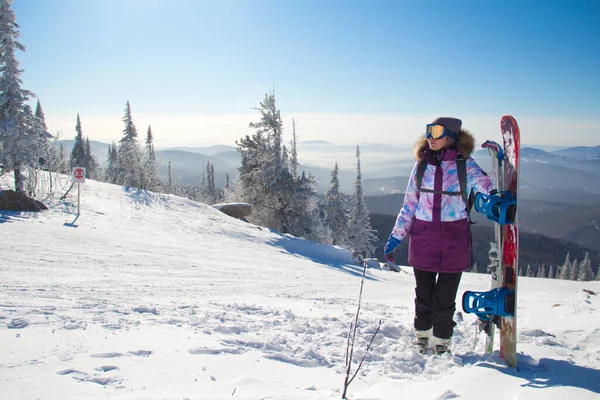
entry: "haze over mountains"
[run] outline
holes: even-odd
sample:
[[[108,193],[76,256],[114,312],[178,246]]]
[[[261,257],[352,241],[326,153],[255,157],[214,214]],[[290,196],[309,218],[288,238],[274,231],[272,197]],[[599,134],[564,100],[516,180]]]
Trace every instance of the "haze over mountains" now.
[[[521,175],[520,198],[525,199],[583,205],[600,205],[600,152],[600,146],[588,147],[579,146],[546,151],[536,147],[523,147],[521,153]],[[381,195],[404,192],[414,161],[411,144],[406,146],[367,143],[360,144],[362,177],[366,195]],[[157,156],[161,163],[161,171],[165,176],[170,161],[173,174],[181,179],[182,183],[194,185],[199,183],[207,162],[214,166],[217,185],[222,184],[227,173],[234,182],[240,162],[240,157],[234,146],[219,145],[207,147],[180,147],[157,149]],[[302,170],[314,175],[317,180],[317,190],[322,194],[330,187],[330,175],[337,161],[340,170],[340,180],[341,190],[349,194],[353,192],[353,187],[356,176],[356,145],[339,145],[322,141],[298,143],[298,157]],[[92,150],[101,165],[106,161],[109,144],[91,141]],[[490,161],[486,149],[474,151],[473,156],[484,170],[490,170]],[[70,151],[74,141],[70,140],[61,140],[65,150]]]

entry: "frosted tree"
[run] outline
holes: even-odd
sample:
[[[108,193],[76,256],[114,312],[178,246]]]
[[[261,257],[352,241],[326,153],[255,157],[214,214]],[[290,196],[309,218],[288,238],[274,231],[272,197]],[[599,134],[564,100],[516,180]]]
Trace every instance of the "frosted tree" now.
[[[528,264],[527,267],[526,272],[527,270],[526,275],[528,277],[534,277],[534,275],[535,275],[532,267],[531,264]]]
[[[48,139],[45,144],[45,148],[43,150],[43,161],[40,159],[40,164],[46,169],[51,172],[66,173],[68,170],[68,162],[65,156],[63,143],[58,143],[60,132],[54,136],[47,133]],[[48,131],[44,113],[39,99],[36,104],[35,115],[42,129],[46,132]],[[53,183],[51,178],[50,185],[52,186]]]
[[[292,119],[292,135],[291,148],[290,163],[290,167],[292,175],[295,179],[298,177],[298,169],[297,148],[297,144],[296,139],[297,141],[296,128],[295,119]]]
[[[40,159],[40,164],[49,171],[56,171],[56,164],[59,157],[58,148],[55,142],[49,140],[45,140],[43,144],[42,153],[42,157],[44,157]],[[49,135],[44,113],[39,99],[38,98],[36,105],[35,113],[34,114],[38,125],[42,131],[47,133],[47,139],[51,139],[51,135]]]
[[[33,93],[22,88],[22,81],[21,76],[23,72],[16,57],[16,51],[25,51],[25,47],[18,41],[20,34],[18,25],[9,0],[0,0],[0,165],[2,165],[2,173],[13,171],[15,188],[16,192],[25,192],[25,176],[23,172],[24,167],[38,165],[39,157],[43,155],[46,144],[47,137],[41,123],[35,116],[28,102]]]
[[[567,253],[565,260],[565,262],[562,267],[560,267],[558,272],[557,275],[557,279],[568,280],[570,275],[570,272],[572,268],[572,265],[570,259],[570,253]]]
[[[75,129],[76,131],[75,142],[72,149],[69,162],[70,168],[72,169],[76,167],[86,167],[86,146],[84,140],[82,131],[82,127],[79,113],[78,112]]]
[[[295,194],[292,199],[291,207],[289,211],[290,233],[298,237],[302,237],[312,241],[320,243],[324,241],[326,235],[321,221],[320,214],[318,194],[314,188],[316,184],[314,177],[310,174],[307,175],[303,170],[301,176],[293,180],[294,184]]]
[[[237,198],[235,192],[232,188],[229,173],[226,173],[226,177],[225,182],[223,189],[223,197],[222,201],[227,202],[233,202],[237,201]]]
[[[295,187],[292,175],[284,165],[282,158],[282,123],[279,111],[276,107],[274,94],[266,94],[264,99],[256,109],[260,115],[260,121],[250,123],[249,127],[255,129],[255,133],[251,137],[247,135],[236,143],[242,159],[237,190],[237,194],[242,201],[252,204],[253,210],[250,219],[254,222],[285,233],[290,233],[291,227],[290,214],[289,212],[293,202]]]
[[[357,176],[354,187],[355,189],[351,201],[351,205],[349,213],[348,226],[348,239],[353,251],[369,258],[374,252],[377,241],[377,236],[371,227],[369,215],[366,203],[364,199],[364,192],[362,186],[362,178],[360,162],[360,150],[358,144],[356,149],[357,169]]]
[[[112,144],[108,146],[107,165],[105,172],[106,176],[105,178],[107,182],[114,184],[118,182],[119,173],[118,158],[118,151],[116,143],[112,141]]]
[[[173,193],[173,178],[172,174],[171,161],[168,161],[168,168],[167,183],[168,187],[167,189],[167,193]]]
[[[160,189],[159,165],[156,159],[154,144],[154,138],[152,132],[151,125],[148,129],[145,142],[145,151],[142,158],[142,163],[141,174],[142,178],[141,187],[149,190],[156,191]]]
[[[123,120],[125,127],[123,131],[123,136],[119,143],[117,158],[119,172],[118,183],[126,186],[137,187],[141,187],[141,161],[142,155],[139,147],[137,138],[138,134],[133,120],[129,100],[126,104],[125,114]]]
[[[592,281],[594,278],[590,257],[588,252],[586,252],[584,259],[580,264],[578,274],[578,281]]]
[[[556,277],[556,273],[555,269],[553,265],[551,265],[549,269],[548,276],[548,278],[553,279]]]
[[[256,122],[251,122],[248,126],[256,131],[252,136],[248,135],[236,142],[241,156],[241,163],[236,189],[236,195],[239,200],[251,204],[253,208],[252,215],[248,218],[253,222],[286,233],[315,240],[322,236],[322,228],[318,214],[318,203],[314,177],[303,173],[299,176],[294,176],[290,171],[296,164],[294,152],[296,147],[294,134],[292,145],[292,160],[282,142],[282,121],[273,94],[267,94],[257,109],[261,118]]]
[[[346,209],[343,194],[340,190],[339,175],[339,170],[337,161],[331,174],[331,185],[326,193],[324,203],[324,215],[323,224],[327,232],[329,244],[345,246],[348,241],[348,221],[347,217],[348,213]]]
[[[545,278],[547,277],[546,273],[546,269],[545,264],[542,264],[541,267],[539,267],[537,275],[538,278]]]
[[[578,279],[579,273],[579,261],[576,259],[575,259],[572,264],[571,270],[569,271],[569,275],[568,279],[571,280],[575,281]]]
[[[98,162],[95,156],[93,155],[90,142],[89,137],[86,137],[85,148],[85,163],[86,173],[89,178],[94,179],[98,179],[100,175],[100,170],[99,172],[100,167]]]
[[[598,265],[596,276],[596,280],[599,281],[600,281],[600,265]]]
[[[214,166],[208,161],[206,167],[205,173],[206,172],[205,179],[203,173],[203,181],[201,187],[203,190],[202,197],[202,201],[208,204],[214,204],[217,200],[217,190],[215,184],[214,170]]]

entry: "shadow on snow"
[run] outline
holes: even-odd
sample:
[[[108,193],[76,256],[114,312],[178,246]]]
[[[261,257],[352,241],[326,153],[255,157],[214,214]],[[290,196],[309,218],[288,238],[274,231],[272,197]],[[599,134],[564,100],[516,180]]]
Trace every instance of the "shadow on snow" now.
[[[515,370],[506,364],[500,359],[498,354],[497,363],[492,361],[481,361],[481,357],[471,356],[463,358],[464,362],[482,367],[494,369],[508,375],[527,380],[522,386],[540,389],[552,387],[574,387],[584,389],[600,395],[600,370],[588,367],[580,366],[568,361],[547,358],[543,358],[538,361],[528,356],[521,354],[518,355],[518,360],[519,369]]]
[[[363,269],[363,265],[353,264],[355,262],[348,251],[337,249],[332,246],[319,244],[305,240],[283,235],[272,243],[282,248],[289,253],[298,257],[307,259],[330,268],[362,278]],[[364,279],[371,280],[378,280],[367,273]]]

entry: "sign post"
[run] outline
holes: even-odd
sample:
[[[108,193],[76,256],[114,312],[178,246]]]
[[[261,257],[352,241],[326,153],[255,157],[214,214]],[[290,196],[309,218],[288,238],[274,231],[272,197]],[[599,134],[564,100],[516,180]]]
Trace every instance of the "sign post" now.
[[[72,172],[72,178],[73,182],[78,184],[78,214],[76,215],[80,215],[80,184],[85,182],[86,169],[82,167],[75,167]]]

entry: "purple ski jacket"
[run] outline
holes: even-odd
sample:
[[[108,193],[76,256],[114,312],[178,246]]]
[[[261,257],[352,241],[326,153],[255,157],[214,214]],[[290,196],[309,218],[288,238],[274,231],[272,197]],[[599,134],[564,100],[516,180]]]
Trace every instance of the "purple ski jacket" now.
[[[415,149],[416,162],[411,174],[407,187],[403,206],[398,216],[391,235],[400,241],[409,235],[409,250],[408,263],[417,269],[435,272],[464,272],[471,267],[471,242],[468,216],[465,203],[462,196],[423,192],[418,191],[416,180],[417,167],[421,159],[425,159],[427,164],[422,181],[421,188],[451,192],[460,192],[460,184],[458,179],[456,159],[461,154],[466,158],[467,194],[471,191],[487,194],[493,189],[492,181],[481,169],[470,155],[474,148],[474,138],[467,131],[462,130],[454,147],[440,151],[439,161],[434,158],[425,138],[419,140]]]

